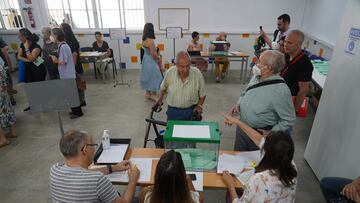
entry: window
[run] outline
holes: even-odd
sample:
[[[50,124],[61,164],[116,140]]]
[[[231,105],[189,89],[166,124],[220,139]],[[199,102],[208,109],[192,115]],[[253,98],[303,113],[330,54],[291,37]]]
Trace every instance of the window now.
[[[92,0],[77,0],[75,1],[71,0],[71,5],[69,0],[47,0],[47,4],[49,12],[50,18],[50,23],[54,25],[59,25],[64,22],[69,23],[74,28],[95,28],[95,25],[92,4]]]
[[[45,0],[47,1],[51,24],[58,25],[65,21],[70,24],[75,28],[119,28],[125,27],[128,29],[142,29],[144,24],[144,9],[143,0],[78,0],[74,1],[70,0]]]
[[[20,28],[24,27],[23,19],[21,15],[21,11],[19,5],[18,0],[1,0],[0,3],[0,10],[1,16],[0,20],[1,28],[12,29]]]

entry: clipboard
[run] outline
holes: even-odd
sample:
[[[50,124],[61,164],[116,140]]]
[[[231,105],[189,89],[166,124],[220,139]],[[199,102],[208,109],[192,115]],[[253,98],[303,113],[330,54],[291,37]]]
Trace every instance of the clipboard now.
[[[118,162],[100,162],[99,159],[104,150],[103,149],[102,142],[100,145],[95,154],[94,160],[94,164],[97,165],[112,165],[116,164],[122,160],[124,160],[125,157],[128,152],[130,146],[131,140],[130,138],[110,138],[110,148],[111,146],[111,145],[122,144],[126,144],[127,146],[124,154],[120,155],[119,160]]]

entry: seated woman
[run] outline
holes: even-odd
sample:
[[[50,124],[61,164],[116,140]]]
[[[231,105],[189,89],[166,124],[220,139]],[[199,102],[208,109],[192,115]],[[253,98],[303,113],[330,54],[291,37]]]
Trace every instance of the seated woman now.
[[[103,52],[107,52],[106,57],[112,57],[112,55],[111,51],[107,42],[103,40],[101,31],[100,33],[99,31],[95,32],[95,38],[96,40],[92,45],[94,51]],[[103,77],[104,80],[104,71],[107,64],[107,61],[101,60],[103,61],[97,61],[95,64],[97,70],[99,70]]]
[[[146,187],[141,191],[140,198],[140,203],[197,203],[202,202],[201,198],[199,193],[195,191],[192,181],[190,177],[186,175],[184,165],[180,153],[171,150],[163,154],[160,159],[156,169],[155,176],[155,181],[153,186]]]
[[[284,132],[280,131],[272,131],[265,138],[258,132],[237,118],[223,114],[225,118],[225,124],[229,125],[234,124],[238,125],[252,140],[261,149],[262,157],[261,161],[255,168],[255,173],[249,180],[245,187],[243,195],[239,198],[235,189],[233,177],[227,172],[223,172],[223,179],[228,188],[231,200],[234,203],[249,202],[280,202],[282,203],[295,202],[295,194],[297,182],[297,173],[295,165],[292,160],[294,153],[294,144],[290,136]]]
[[[195,31],[192,34],[192,40],[188,46],[187,51],[203,51],[202,46],[198,43],[199,39],[199,33]],[[191,56],[191,63],[196,65],[197,68],[202,72],[206,72],[208,67],[208,63],[207,62],[204,58],[195,56]]]

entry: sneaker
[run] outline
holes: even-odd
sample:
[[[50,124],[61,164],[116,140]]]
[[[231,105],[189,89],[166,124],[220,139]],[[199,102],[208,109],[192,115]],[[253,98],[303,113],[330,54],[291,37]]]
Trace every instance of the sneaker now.
[[[25,112],[26,112],[30,110],[30,107],[28,107],[23,110]]]
[[[70,119],[75,119],[83,116],[83,114],[79,115],[71,114],[70,117]]]

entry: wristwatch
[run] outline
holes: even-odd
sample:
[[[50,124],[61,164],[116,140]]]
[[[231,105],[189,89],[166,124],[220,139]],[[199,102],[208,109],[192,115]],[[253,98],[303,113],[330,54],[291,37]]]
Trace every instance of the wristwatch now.
[[[107,167],[110,175],[113,171],[112,170],[112,166],[111,165],[107,165]]]

